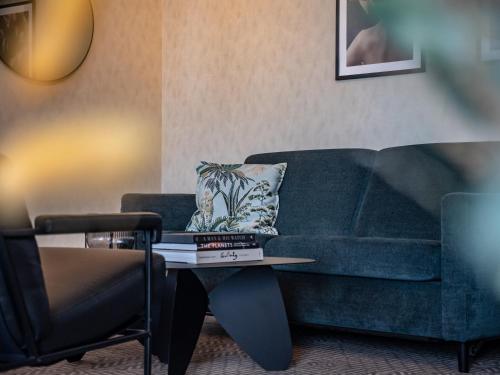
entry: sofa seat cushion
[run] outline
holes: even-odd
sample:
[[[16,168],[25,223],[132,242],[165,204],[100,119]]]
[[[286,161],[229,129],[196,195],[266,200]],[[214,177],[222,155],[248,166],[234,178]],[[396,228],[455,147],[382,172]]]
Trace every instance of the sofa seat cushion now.
[[[279,236],[267,242],[264,252],[266,256],[306,257],[315,259],[316,263],[300,265],[280,266],[280,270],[331,275],[337,275],[411,281],[440,280],[441,258],[441,246],[439,241],[374,238],[363,238],[332,236]]]
[[[40,352],[46,353],[106,338],[105,332],[111,334],[124,325],[141,316],[144,311],[144,251],[97,249],[63,248],[40,248],[43,272],[49,301],[52,329],[49,335],[40,342]],[[161,295],[161,288],[165,275],[165,266],[162,256],[153,255],[153,298],[156,302]],[[158,306],[153,306],[153,315]]]

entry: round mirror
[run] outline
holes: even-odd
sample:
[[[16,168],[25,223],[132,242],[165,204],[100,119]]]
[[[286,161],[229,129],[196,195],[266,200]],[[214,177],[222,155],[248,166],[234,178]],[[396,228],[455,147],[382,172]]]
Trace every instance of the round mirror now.
[[[92,6],[89,0],[33,0],[29,1],[11,0],[0,0],[0,59],[12,70],[25,77],[40,81],[54,81],[64,78],[76,70],[83,62],[89,50],[92,41],[94,25]]]

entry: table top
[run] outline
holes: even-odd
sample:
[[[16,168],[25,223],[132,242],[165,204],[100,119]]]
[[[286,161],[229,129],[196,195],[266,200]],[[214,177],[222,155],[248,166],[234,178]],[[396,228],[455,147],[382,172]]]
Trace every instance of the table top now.
[[[218,263],[200,264],[181,263],[173,262],[166,262],[166,269],[194,269],[217,268],[241,268],[250,267],[265,266],[298,264],[312,263],[316,261],[314,259],[302,258],[274,257],[264,257],[264,259],[259,261],[237,262]]]

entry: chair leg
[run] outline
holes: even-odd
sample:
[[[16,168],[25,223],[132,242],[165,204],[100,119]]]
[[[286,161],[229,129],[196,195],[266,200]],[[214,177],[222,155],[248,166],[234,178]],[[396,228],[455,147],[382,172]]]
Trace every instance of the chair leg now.
[[[151,237],[152,233],[149,231],[144,231],[145,243],[145,282],[145,325],[144,330],[148,333],[144,341],[144,375],[151,375],[152,355],[152,341],[151,320],[152,286],[152,248]]]
[[[458,366],[459,372],[463,373],[467,373],[469,372],[470,364],[470,356],[469,352],[470,344],[469,342],[461,342],[459,343],[458,356]]]
[[[151,336],[147,336],[144,341],[144,375],[151,375],[152,358],[151,345]]]

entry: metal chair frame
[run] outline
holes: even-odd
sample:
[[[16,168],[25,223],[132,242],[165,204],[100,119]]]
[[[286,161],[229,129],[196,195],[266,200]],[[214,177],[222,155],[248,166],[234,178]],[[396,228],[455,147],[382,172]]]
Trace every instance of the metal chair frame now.
[[[118,335],[108,339],[84,345],[74,347],[46,354],[39,354],[28,314],[24,301],[23,292],[13,267],[5,239],[20,239],[31,238],[36,235],[45,234],[35,229],[27,229],[25,230],[13,230],[0,233],[0,261],[4,269],[5,279],[24,340],[24,348],[27,354],[26,359],[4,363],[0,363],[0,372],[24,366],[32,366],[49,365],[59,361],[73,357],[82,356],[86,352],[139,339],[143,339],[144,347],[144,375],[150,375],[152,359],[151,344],[152,335],[151,328],[152,271],[152,236],[155,232],[151,230],[144,230],[145,250],[145,293],[144,316],[144,326],[141,330],[128,328],[118,333]]]

